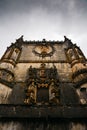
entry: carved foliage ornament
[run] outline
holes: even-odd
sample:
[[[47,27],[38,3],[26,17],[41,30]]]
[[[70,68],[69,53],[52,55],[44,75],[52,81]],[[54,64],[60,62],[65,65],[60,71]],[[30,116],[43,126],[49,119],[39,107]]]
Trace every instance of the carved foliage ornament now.
[[[57,70],[55,66],[52,68],[46,68],[46,66],[43,62],[43,64],[41,64],[40,68],[32,68],[32,66],[30,66],[28,74],[27,85],[25,90],[26,94],[26,98],[24,102],[27,104],[36,103],[41,100],[41,101],[42,102],[54,103],[58,104],[59,102],[59,82],[58,77]],[[43,100],[47,97],[49,97],[49,99],[45,101]],[[42,98],[42,94],[44,93],[42,101],[41,98]],[[42,93],[38,93],[40,91]],[[39,98],[38,95],[38,94],[39,94]],[[48,92],[48,96],[47,94]],[[44,92],[45,91],[45,94]]]
[[[85,61],[85,57],[80,49],[80,48],[75,45],[76,46],[74,46],[71,48],[66,49],[65,52],[66,50],[66,55],[69,61],[71,62],[75,60],[84,61]]]
[[[48,44],[43,44],[45,43],[37,45],[33,48],[33,51],[32,52],[36,55],[42,57],[49,57],[50,55],[50,57],[54,54],[55,50],[53,46]]]

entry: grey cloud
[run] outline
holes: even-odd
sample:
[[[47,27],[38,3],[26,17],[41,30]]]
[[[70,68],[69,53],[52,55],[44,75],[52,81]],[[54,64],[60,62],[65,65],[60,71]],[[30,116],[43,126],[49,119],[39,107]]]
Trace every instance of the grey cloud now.
[[[66,16],[67,18],[75,14],[76,13],[81,13],[85,11],[87,6],[87,1],[83,0],[84,1],[80,0],[13,0],[15,1],[11,0],[1,0],[0,3],[0,12],[2,16],[2,14],[5,15],[13,14],[14,15],[16,13],[20,14],[23,13],[29,13],[36,8],[39,10],[39,8],[42,8],[43,12],[45,11],[43,10],[48,11],[46,12],[50,15],[55,15],[59,14],[63,17],[65,18]]]
[[[65,35],[70,38],[71,38],[73,42],[77,42],[81,47],[87,56],[87,52],[85,51],[87,38],[86,37],[87,31],[86,27],[87,19],[87,1],[85,0],[0,0],[0,35],[1,37],[0,42],[0,46],[4,46],[2,51],[0,47],[0,54],[1,54],[5,51],[6,47],[10,45],[10,43],[16,41],[14,40],[20,36],[20,35],[24,34],[25,38],[25,39],[32,40],[34,39],[37,40],[44,38],[46,38],[49,40],[61,40],[63,39],[63,35]],[[83,45],[84,42],[84,47]]]

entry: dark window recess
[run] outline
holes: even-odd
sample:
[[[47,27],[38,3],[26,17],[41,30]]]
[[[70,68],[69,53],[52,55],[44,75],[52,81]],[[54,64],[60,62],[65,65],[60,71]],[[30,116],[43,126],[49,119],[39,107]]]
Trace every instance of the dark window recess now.
[[[81,88],[80,91],[82,92],[86,92],[86,88]]]
[[[49,89],[47,88],[37,88],[37,102],[48,102],[49,100]]]

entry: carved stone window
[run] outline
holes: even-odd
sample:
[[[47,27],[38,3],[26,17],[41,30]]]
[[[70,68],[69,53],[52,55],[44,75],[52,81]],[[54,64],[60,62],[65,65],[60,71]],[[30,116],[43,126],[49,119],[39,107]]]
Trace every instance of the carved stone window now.
[[[69,49],[66,53],[67,53],[67,56],[70,62],[76,59],[73,49]]]
[[[36,99],[37,97],[37,102],[42,102],[40,103],[49,102],[49,88],[43,87],[39,87],[41,88],[37,88],[37,95]]]
[[[40,68],[32,68],[32,66],[30,66],[27,80],[26,95],[25,103],[29,104],[32,103],[54,103],[58,104],[59,97],[56,95],[59,95],[58,86],[58,77],[57,70],[55,66],[52,68],[46,68],[46,66],[43,62],[43,64],[41,64]],[[33,99],[31,102],[31,96],[32,94],[32,99]],[[31,87],[31,86],[33,82],[33,87]]]
[[[87,92],[87,88],[82,88],[79,90],[83,93],[86,93]]]
[[[7,50],[4,55],[3,54],[2,60],[7,61],[11,63],[11,62],[14,63],[18,60],[21,52],[21,49],[17,47],[13,46],[12,46],[8,48],[7,49]]]
[[[77,89],[77,92],[80,98],[81,105],[82,104],[87,104],[87,84],[84,84],[82,87]]]
[[[20,53],[20,50],[17,48],[14,48],[13,52],[10,59],[14,60],[15,62],[18,58]]]
[[[4,80],[8,82],[12,82],[14,79],[14,78],[13,74],[12,74],[6,70],[2,69],[1,71],[0,69],[0,79]]]

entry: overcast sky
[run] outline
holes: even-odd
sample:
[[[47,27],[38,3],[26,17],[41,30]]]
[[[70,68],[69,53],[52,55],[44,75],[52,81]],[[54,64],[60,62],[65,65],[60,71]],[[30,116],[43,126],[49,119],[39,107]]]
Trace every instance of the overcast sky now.
[[[73,43],[77,43],[77,45],[81,48],[87,58],[87,55],[87,30],[87,0],[0,0],[0,57],[2,56],[8,46],[18,38],[22,35],[24,35],[24,40],[41,40],[44,38],[46,38],[48,40],[63,40],[64,38],[63,36],[65,35],[72,40]]]

